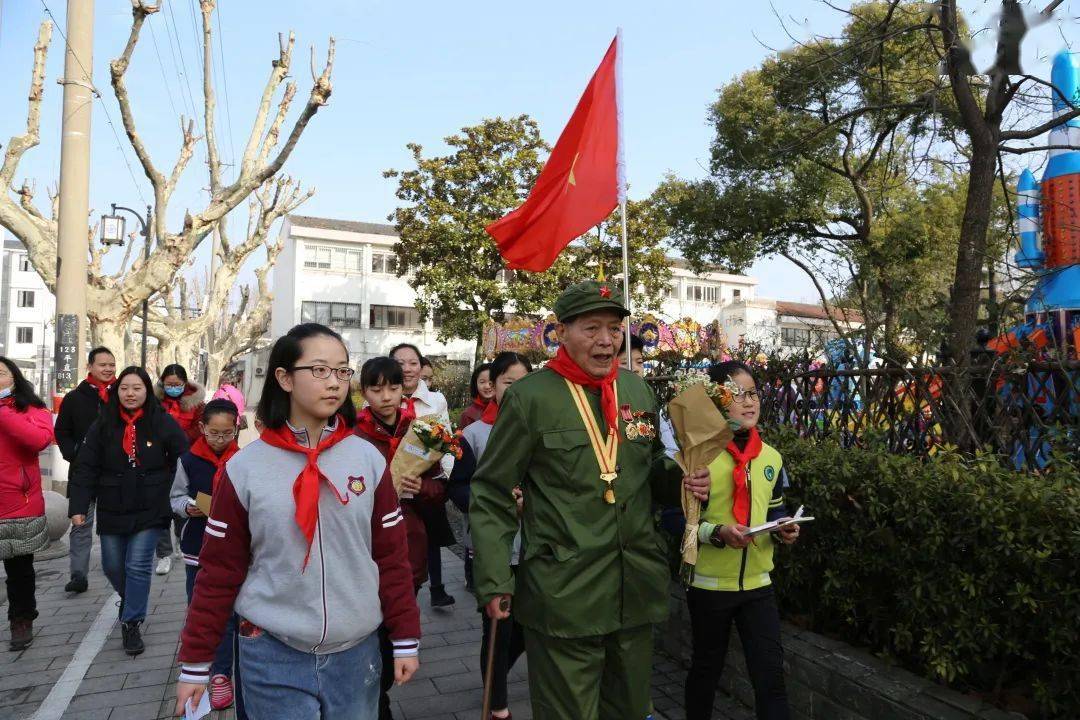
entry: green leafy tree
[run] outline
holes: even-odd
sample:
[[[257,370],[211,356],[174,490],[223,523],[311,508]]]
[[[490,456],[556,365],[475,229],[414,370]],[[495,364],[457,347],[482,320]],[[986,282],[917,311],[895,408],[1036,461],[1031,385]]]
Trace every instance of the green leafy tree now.
[[[506,314],[532,315],[551,307],[562,288],[573,282],[595,276],[601,263],[610,277],[621,272],[621,247],[617,213],[603,224],[603,234],[589,234],[571,244],[547,272],[509,271],[485,227],[521,204],[533,186],[549,148],[541,136],[537,122],[525,114],[511,119],[487,119],[445,139],[449,154],[426,157],[420,144],[408,144],[416,166],[411,170],[387,170],[383,176],[398,180],[396,195],[404,204],[389,215],[400,233],[398,274],[407,275],[417,294],[417,307],[422,316],[437,315],[440,320],[440,338],[475,339],[479,350],[484,324],[490,320],[504,321]],[[631,258],[631,279],[640,308],[657,307],[671,274],[660,244],[668,231],[662,217],[649,201],[629,202],[628,218]]]
[[[653,194],[672,228],[673,242],[694,265],[712,262],[742,269],[758,256],[784,255],[812,277],[826,307],[837,292],[822,282],[821,259],[847,277],[847,300],[865,316],[865,339],[880,339],[877,351],[895,362],[904,362],[902,284],[915,261],[939,250],[902,221],[905,207],[919,204],[923,189],[940,181],[933,160],[943,126],[938,108],[950,99],[938,74],[937,59],[925,35],[925,14],[920,4],[903,2],[868,2],[848,10],[848,21],[838,38],[816,38],[768,60],[722,88],[709,113],[714,130],[709,177],[692,182],[669,177]]]

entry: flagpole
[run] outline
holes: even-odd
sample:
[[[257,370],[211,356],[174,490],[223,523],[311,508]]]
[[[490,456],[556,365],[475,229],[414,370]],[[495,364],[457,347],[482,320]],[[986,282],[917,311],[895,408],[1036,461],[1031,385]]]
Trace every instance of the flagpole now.
[[[633,317],[633,303],[630,288],[627,230],[626,167],[624,136],[623,96],[622,73],[623,49],[622,28],[618,27],[616,35],[615,81],[617,124],[617,155],[616,159],[617,169],[618,198],[621,218],[621,229],[623,284],[624,301],[630,314],[626,323],[624,346],[628,369],[633,370],[631,354],[631,325]]]

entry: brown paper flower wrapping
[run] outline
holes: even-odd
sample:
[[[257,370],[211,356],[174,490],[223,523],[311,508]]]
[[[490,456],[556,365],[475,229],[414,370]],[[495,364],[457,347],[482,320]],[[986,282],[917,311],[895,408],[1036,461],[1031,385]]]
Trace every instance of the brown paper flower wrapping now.
[[[418,436],[413,431],[413,424],[409,428],[402,439],[390,463],[390,470],[395,490],[400,498],[402,494],[402,486],[401,477],[419,477],[430,469],[442,459],[444,453],[426,449]],[[441,417],[435,414],[414,419],[414,423],[418,421],[431,425],[441,422]]]
[[[679,393],[669,404],[669,414],[680,450],[676,454],[675,459],[686,474],[707,466],[724,451],[733,438],[733,428],[709,396],[704,385],[695,383]],[[701,514],[701,502],[684,486],[681,496],[686,525],[681,547],[682,561],[680,576],[687,585],[692,581],[698,555],[698,532]]]

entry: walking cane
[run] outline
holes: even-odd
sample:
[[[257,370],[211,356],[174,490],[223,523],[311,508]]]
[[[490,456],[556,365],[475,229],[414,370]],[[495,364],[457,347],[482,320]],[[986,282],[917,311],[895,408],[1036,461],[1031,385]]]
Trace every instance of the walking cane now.
[[[490,720],[490,708],[497,633],[499,621],[497,618],[489,618],[491,626],[488,643],[486,667],[484,679],[484,688],[481,720]],[[506,598],[502,598],[499,605],[501,611],[506,612],[509,608],[509,603]]]

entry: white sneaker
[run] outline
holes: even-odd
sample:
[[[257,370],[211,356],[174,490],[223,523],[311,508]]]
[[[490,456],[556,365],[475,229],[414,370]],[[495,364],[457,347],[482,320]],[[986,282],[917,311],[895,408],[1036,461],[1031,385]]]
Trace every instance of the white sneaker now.
[[[172,559],[170,555],[159,559],[157,563],[155,571],[157,575],[167,575],[171,571],[172,563]]]

